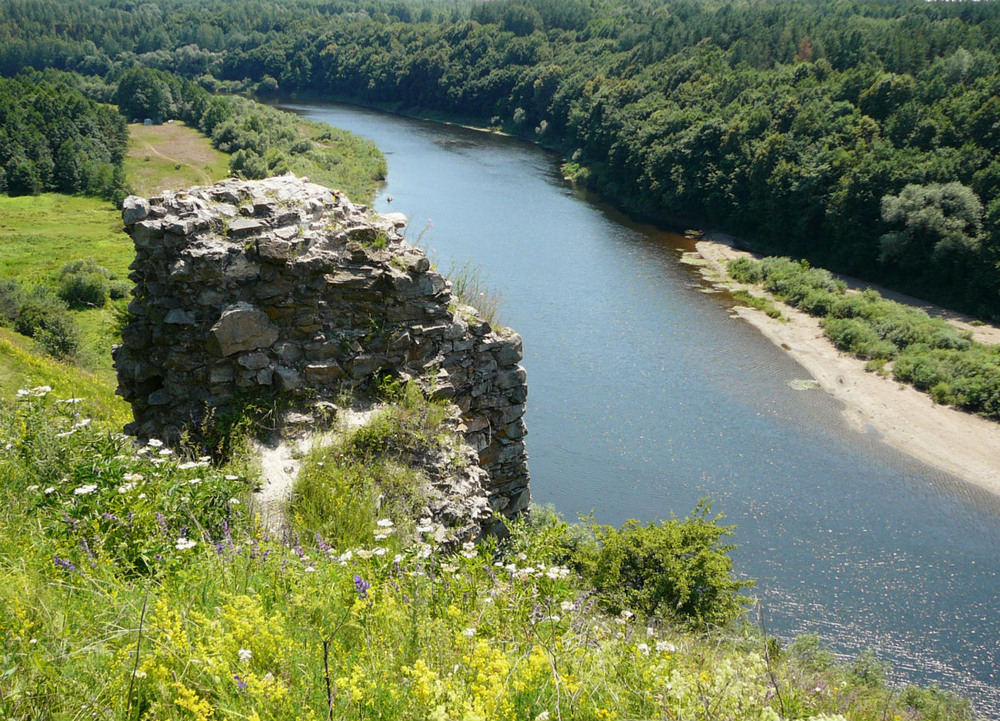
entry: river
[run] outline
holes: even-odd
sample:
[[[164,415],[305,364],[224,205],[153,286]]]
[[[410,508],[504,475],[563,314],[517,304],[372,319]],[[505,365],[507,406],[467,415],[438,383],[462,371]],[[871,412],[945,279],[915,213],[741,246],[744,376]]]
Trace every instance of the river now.
[[[471,259],[502,298],[501,320],[523,334],[529,390],[527,421],[533,500],[553,505],[569,519],[591,512],[603,524],[686,515],[703,496],[736,527],[734,561],[738,573],[755,578],[770,630],[784,637],[816,632],[838,654],[851,655],[869,647],[894,666],[896,680],[936,683],[970,697],[981,714],[1000,719],[1000,499],[891,449],[873,432],[857,433],[843,421],[840,403],[819,390],[801,389],[808,374],[760,333],[731,314],[731,299],[710,289],[678,256],[689,247],[683,237],[633,221],[561,179],[557,159],[532,145],[496,135],[342,106],[292,105],[294,111],[371,138],[388,157],[389,179],[375,205],[381,211],[402,211],[412,220],[407,239],[420,242],[442,270]]]

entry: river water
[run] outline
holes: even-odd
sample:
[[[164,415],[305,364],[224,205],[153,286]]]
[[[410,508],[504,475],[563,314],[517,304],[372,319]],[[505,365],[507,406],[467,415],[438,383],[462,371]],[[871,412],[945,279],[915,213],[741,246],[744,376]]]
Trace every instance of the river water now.
[[[770,631],[784,637],[806,632],[819,634],[839,655],[870,648],[894,666],[897,680],[932,682],[970,697],[982,715],[1000,717],[1000,499],[900,453],[883,443],[876,432],[857,433],[843,421],[840,403],[818,390],[797,390],[809,374],[760,333],[731,314],[731,299],[712,291],[678,257],[688,247],[684,238],[631,220],[562,180],[554,157],[529,144],[485,133],[341,106],[298,105],[293,110],[372,139],[388,157],[389,179],[375,205],[380,211],[403,211],[411,220],[407,239],[420,242],[442,269],[471,260],[502,298],[501,320],[523,334],[529,390],[527,421],[533,500],[552,504],[569,519],[591,512],[599,522],[618,524],[628,518],[651,519],[685,515],[705,496],[736,528],[734,561],[737,572],[755,579]]]

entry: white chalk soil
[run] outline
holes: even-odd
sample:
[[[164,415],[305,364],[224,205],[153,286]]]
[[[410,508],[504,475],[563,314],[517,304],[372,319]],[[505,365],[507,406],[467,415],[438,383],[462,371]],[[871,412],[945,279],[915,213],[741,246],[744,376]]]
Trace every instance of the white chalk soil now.
[[[287,516],[287,508],[292,496],[293,487],[302,465],[302,460],[313,446],[329,444],[338,433],[365,425],[377,408],[359,409],[340,409],[337,413],[337,422],[334,431],[318,433],[310,429],[298,431],[290,435],[276,433],[273,439],[264,442],[254,441],[254,451],[258,456],[261,469],[262,484],[253,494],[254,507],[264,527],[271,533],[280,534],[290,526]]]

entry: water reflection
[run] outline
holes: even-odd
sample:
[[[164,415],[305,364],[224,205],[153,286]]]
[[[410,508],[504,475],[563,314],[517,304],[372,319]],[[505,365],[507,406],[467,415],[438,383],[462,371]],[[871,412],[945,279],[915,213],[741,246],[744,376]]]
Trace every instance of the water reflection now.
[[[781,634],[818,633],[845,655],[872,646],[905,678],[934,681],[972,696],[984,714],[1000,716],[998,665],[1000,593],[1000,500],[891,449],[874,433],[857,433],[842,420],[840,403],[820,391],[798,389],[809,375],[752,327],[730,315],[728,294],[707,293],[697,274],[677,260],[691,244],[679,236],[634,222],[562,182],[554,159],[539,150],[507,138],[340,107],[308,106],[299,111],[372,138],[389,155],[389,179],[378,208],[403,212],[415,219],[413,237],[432,218],[434,227],[422,239],[441,267],[473,257],[504,297],[503,319],[523,334],[529,382],[528,440],[535,500],[554,503],[568,517],[591,512],[603,523],[685,514],[707,495],[738,529],[735,565],[756,580],[773,629]]]

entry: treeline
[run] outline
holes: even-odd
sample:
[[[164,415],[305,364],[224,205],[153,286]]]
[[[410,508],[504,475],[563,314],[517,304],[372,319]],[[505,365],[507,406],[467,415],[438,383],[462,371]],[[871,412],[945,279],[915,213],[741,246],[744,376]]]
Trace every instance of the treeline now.
[[[293,115],[239,96],[215,96],[196,83],[172,73],[139,66],[108,73],[109,98],[124,116],[138,121],[148,119],[158,123],[168,119],[180,119],[208,136],[216,148],[230,155],[230,169],[234,175],[255,179],[292,172],[337,187],[353,198],[365,199],[371,196],[375,186],[385,178],[386,163],[378,148],[371,142],[329,126],[302,120]]]
[[[719,3],[688,0],[519,0],[451,6],[435,3],[293,1],[240,4],[186,0],[134,6],[108,0],[36,3],[0,1],[0,70],[10,73],[30,63],[113,74],[134,65],[180,72],[207,90],[231,83],[270,92],[315,93],[406,110],[446,112],[516,132],[564,152],[570,173],[592,182],[632,211],[730,230],[765,247],[901,288],[986,316],[1000,316],[1000,69],[1000,9],[994,3],[913,3],[896,0],[775,0]]]
[[[122,165],[128,142],[128,132],[122,118],[112,109],[90,100],[55,73],[25,73],[10,79],[0,78],[0,191],[13,195],[28,195],[46,191],[55,191],[69,194],[84,193],[114,200],[124,198],[124,174]]]

